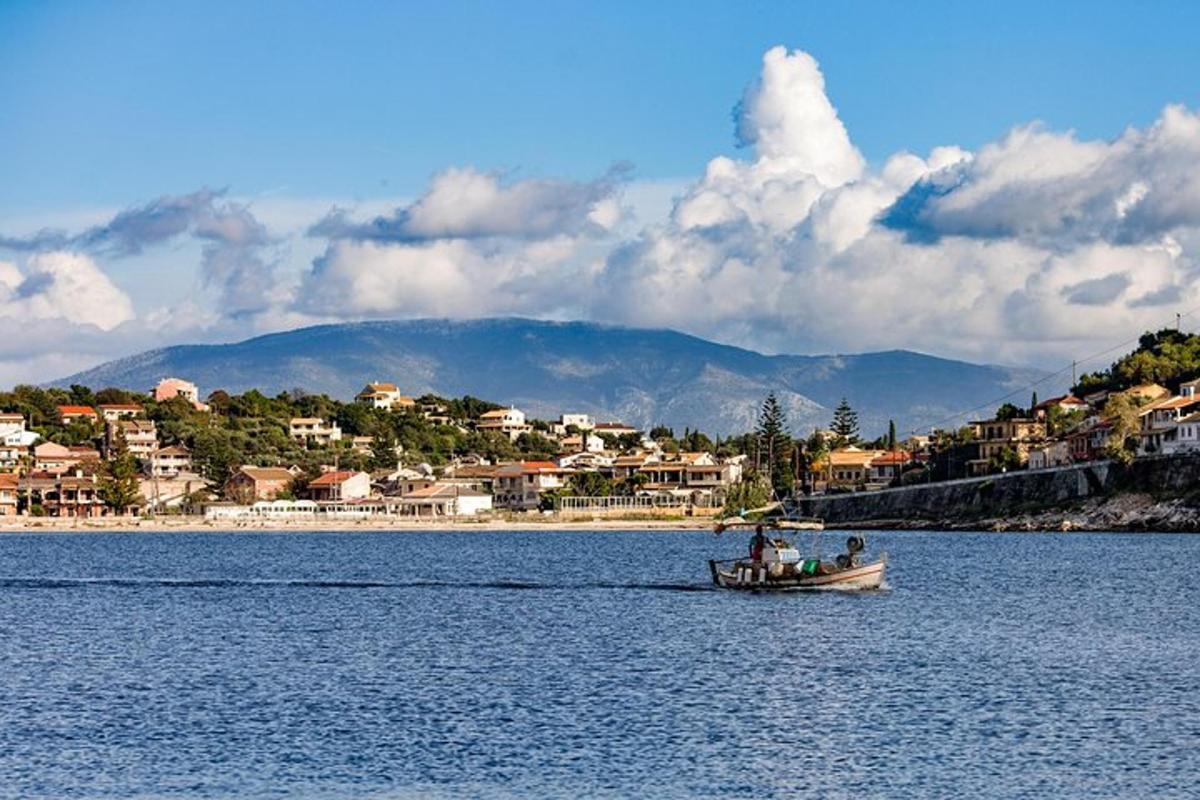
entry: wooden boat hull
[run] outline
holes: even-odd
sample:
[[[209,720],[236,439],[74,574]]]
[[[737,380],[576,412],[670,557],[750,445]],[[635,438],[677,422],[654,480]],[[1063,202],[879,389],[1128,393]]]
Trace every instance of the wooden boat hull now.
[[[722,588],[747,591],[772,592],[823,590],[861,591],[879,589],[884,584],[886,561],[881,559],[871,563],[825,574],[796,577],[773,578],[766,567],[739,562],[730,569],[721,568],[716,562],[709,562],[714,584]]]

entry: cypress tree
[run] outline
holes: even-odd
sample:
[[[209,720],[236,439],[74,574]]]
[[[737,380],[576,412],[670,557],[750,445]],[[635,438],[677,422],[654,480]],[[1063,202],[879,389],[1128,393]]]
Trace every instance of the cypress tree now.
[[[888,449],[891,451],[895,451],[897,446],[897,442],[896,427],[893,419],[889,421],[887,441]]]

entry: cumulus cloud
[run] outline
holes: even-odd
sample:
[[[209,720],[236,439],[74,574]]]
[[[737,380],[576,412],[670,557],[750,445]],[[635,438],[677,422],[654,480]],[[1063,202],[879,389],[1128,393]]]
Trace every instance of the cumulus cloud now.
[[[464,168],[448,169],[437,175],[424,195],[414,203],[363,223],[352,222],[344,211],[335,210],[311,228],[310,234],[321,237],[384,242],[418,242],[437,239],[473,239],[495,237],[535,239],[600,232],[612,229],[619,219],[620,209],[615,193],[619,180],[628,168],[619,165],[599,179],[588,182],[535,179],[507,182],[497,173]]]
[[[297,310],[328,316],[478,316],[504,313],[575,316],[639,325],[667,326],[773,351],[803,351],[906,347],[991,361],[1039,360],[1076,351],[1082,342],[1159,323],[1165,305],[1192,302],[1200,226],[1200,125],[1191,111],[1169,106],[1150,128],[1128,130],[1112,142],[1089,142],[1033,124],[1020,126],[974,153],[950,144],[923,155],[901,152],[870,169],[829,100],[819,65],[809,54],[777,47],[764,54],[761,71],[734,109],[737,138],[752,151],[747,158],[714,157],[697,180],[677,194],[668,213],[639,231],[612,236],[619,206],[610,176],[585,184],[536,180],[506,183],[495,174],[452,169],[436,177],[423,197],[391,214],[360,224],[335,211],[310,232],[333,239],[305,279]]]
[[[187,235],[202,243],[201,276],[205,284],[218,290],[218,303],[230,314],[239,315],[262,310],[268,301],[274,281],[274,266],[263,254],[272,241],[266,229],[246,207],[226,199],[224,192],[204,188],[188,194],[160,197],[142,206],[119,211],[108,222],[74,233],[46,228],[26,237],[0,236],[0,248],[17,251],[38,252],[71,250],[118,258],[139,255],[147,249]]]
[[[914,183],[886,216],[884,223],[924,242],[951,235],[979,238],[1019,238],[1062,248],[1094,240],[1131,244],[1155,241],[1181,227],[1200,225],[1200,118],[1181,106],[1168,106],[1155,123],[1145,130],[1129,129],[1112,142],[1079,141],[1073,133],[1055,133],[1035,124],[1016,128],[998,142],[982,147],[976,156]]]
[[[210,190],[156,200],[75,234],[52,230],[0,241],[0,246],[29,257],[24,265],[0,265],[0,323],[70,318],[116,339],[149,324],[174,324],[212,337],[327,320],[385,317],[523,315],[671,327],[737,344],[785,352],[844,351],[904,347],[992,362],[1047,362],[1161,324],[1177,310],[1200,306],[1200,115],[1171,105],[1147,128],[1131,128],[1110,141],[1090,141],[1034,123],[1019,126],[973,152],[951,144],[923,153],[902,152],[868,166],[829,99],[820,66],[809,54],[780,47],[771,49],[734,110],[735,134],[747,150],[741,157],[715,156],[695,179],[638,195],[621,166],[591,181],[513,177],[466,167],[439,172],[420,197],[383,213],[394,201],[357,214],[337,207],[306,229],[304,265],[290,288],[278,279],[279,241],[250,209]],[[217,308],[164,309],[131,321],[129,304],[88,258],[121,258],[182,237],[199,244],[202,282],[217,289]],[[628,196],[655,197],[666,206],[634,214],[624,205]],[[76,302],[85,283],[102,303]]]
[[[75,325],[90,325],[102,330],[110,330],[133,318],[132,304],[128,298],[88,256],[77,253],[56,251],[36,255],[29,259],[26,268],[22,270],[12,263],[0,262],[0,318],[23,323],[35,320],[59,320]]]

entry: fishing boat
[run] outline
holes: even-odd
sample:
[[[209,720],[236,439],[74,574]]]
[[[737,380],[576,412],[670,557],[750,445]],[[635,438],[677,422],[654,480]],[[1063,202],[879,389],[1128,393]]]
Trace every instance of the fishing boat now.
[[[730,530],[753,530],[749,557],[709,562],[713,585],[732,590],[783,592],[818,590],[838,590],[857,591],[878,589],[883,585],[886,568],[886,554],[881,554],[877,561],[863,562],[862,555],[866,544],[863,536],[856,534],[847,537],[846,552],[838,555],[833,562],[822,560],[819,554],[820,536],[824,529],[823,520],[766,514],[757,519],[747,519],[747,513],[717,522],[716,529],[717,534]],[[813,532],[812,556],[803,557],[796,541],[800,532]],[[793,538],[787,538],[787,532],[793,532]]]

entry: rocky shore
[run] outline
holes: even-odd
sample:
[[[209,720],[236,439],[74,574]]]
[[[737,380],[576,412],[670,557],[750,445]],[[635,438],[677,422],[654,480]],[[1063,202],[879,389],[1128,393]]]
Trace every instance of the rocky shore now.
[[[838,527],[854,529],[876,529],[967,531],[1027,532],[1040,531],[1155,532],[1200,532],[1200,505],[1195,500],[1180,497],[1164,499],[1145,493],[1130,493],[1086,500],[1064,507],[986,516],[964,515],[941,519],[903,518],[876,519],[840,523]]]

